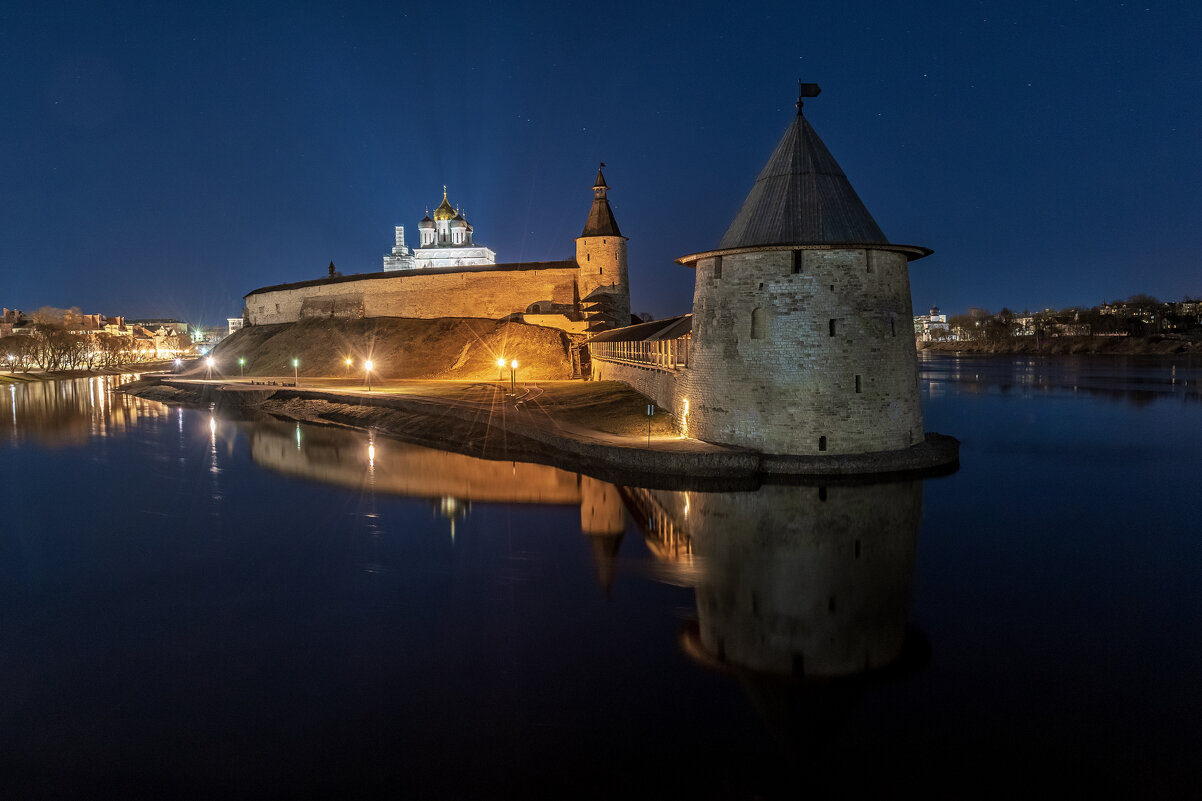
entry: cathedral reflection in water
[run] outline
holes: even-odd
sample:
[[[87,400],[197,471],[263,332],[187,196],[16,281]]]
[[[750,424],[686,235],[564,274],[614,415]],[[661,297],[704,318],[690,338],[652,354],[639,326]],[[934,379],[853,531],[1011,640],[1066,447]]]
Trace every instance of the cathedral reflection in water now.
[[[905,650],[923,492],[921,480],[847,486],[765,486],[753,492],[674,491],[624,487],[544,465],[489,461],[327,427],[298,425],[278,422],[248,424],[252,455],[258,464],[289,475],[383,493],[428,499],[451,523],[469,513],[472,503],[511,503],[579,506],[581,532],[589,534],[600,580],[607,592],[612,585],[628,509],[656,562],[658,578],[695,589],[698,622],[681,637],[684,649],[704,664],[813,680],[866,675],[896,663]]]

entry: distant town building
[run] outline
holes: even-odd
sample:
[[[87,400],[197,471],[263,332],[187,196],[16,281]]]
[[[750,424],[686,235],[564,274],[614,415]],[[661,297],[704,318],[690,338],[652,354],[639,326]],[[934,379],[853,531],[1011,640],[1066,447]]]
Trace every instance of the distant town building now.
[[[390,254],[384,256],[382,268],[386,271],[482,265],[491,265],[496,263],[496,253],[490,249],[473,242],[473,228],[459,209],[450,205],[444,185],[442,202],[435,210],[432,220],[428,212],[418,224],[420,244],[417,250],[406,246],[404,226],[396,226],[395,231],[395,244]]]
[[[230,335],[243,328],[245,321],[243,317],[235,317],[233,318],[227,318],[228,334]]]
[[[941,313],[938,307],[932,306],[928,314],[914,316],[913,321],[916,340],[926,342],[941,340],[956,339],[951,331],[946,315]]]

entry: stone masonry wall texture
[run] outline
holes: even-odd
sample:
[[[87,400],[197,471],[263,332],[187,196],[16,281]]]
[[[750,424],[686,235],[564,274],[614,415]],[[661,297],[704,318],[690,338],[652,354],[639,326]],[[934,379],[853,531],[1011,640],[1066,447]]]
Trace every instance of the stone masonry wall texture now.
[[[917,376],[917,359],[910,326],[912,317],[906,255],[885,248],[803,249],[799,266],[791,249],[769,249],[704,258],[697,263],[691,366],[682,375],[673,409],[680,421],[687,400],[687,434],[704,440],[784,454],[840,454],[902,449],[924,440]]]
[[[513,313],[524,312],[531,303],[545,301],[571,305],[575,299],[575,284],[578,270],[570,268],[547,268],[530,270],[472,271],[421,275],[413,273],[355,281],[263,291],[248,295],[245,300],[248,320],[252,325],[294,322],[300,318],[302,306],[306,300],[345,299],[348,295],[361,294],[364,317],[403,317],[427,319],[446,317],[469,317],[497,319]]]

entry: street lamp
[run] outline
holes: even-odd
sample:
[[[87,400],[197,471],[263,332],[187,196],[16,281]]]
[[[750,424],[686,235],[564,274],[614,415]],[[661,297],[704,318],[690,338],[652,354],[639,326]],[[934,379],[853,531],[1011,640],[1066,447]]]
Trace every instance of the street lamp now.
[[[292,361],[294,369],[294,386],[297,386],[298,379],[299,359],[295,358]]]
[[[349,377],[349,372],[353,364],[353,361],[351,357],[345,358],[346,370],[344,374],[344,378]]]
[[[244,376],[244,371],[245,357],[239,357],[238,361],[240,369],[240,377]]]
[[[367,360],[364,365],[366,377],[367,391],[371,392],[371,384],[370,380],[371,376],[371,372],[373,368],[373,360]]]
[[[211,376],[214,359],[211,357],[206,358],[207,375],[207,379],[211,379]]]
[[[505,362],[504,358],[497,358],[497,365],[499,369],[499,381],[503,381],[503,371],[505,366]]]
[[[177,373],[180,368],[182,361],[179,357],[174,360],[174,367]]]
[[[516,391],[516,371],[518,367],[518,361],[514,359],[511,363],[511,391]]]

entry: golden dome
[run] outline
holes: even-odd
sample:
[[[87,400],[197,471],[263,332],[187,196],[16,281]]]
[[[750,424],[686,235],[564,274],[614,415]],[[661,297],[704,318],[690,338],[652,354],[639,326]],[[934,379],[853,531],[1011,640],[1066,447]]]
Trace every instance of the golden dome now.
[[[434,212],[433,216],[435,221],[444,221],[453,219],[457,215],[457,211],[449,204],[446,192],[446,188],[444,185],[444,195],[441,203]]]

